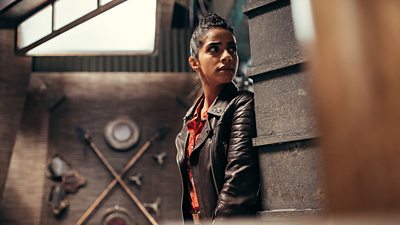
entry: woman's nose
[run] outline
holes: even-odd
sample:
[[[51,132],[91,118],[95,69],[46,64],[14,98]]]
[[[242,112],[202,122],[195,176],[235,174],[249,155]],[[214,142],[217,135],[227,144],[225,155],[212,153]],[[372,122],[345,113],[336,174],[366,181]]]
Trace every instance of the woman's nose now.
[[[221,57],[221,61],[223,62],[228,61],[232,61],[232,56],[228,50],[224,50]]]

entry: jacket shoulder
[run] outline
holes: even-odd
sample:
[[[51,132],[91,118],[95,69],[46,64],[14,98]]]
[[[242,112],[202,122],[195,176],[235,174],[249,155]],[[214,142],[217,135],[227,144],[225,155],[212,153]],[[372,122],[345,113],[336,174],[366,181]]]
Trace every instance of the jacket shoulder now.
[[[253,101],[254,99],[254,93],[246,90],[240,90],[242,91],[238,91],[238,93],[236,97],[234,98],[239,102],[244,102]]]
[[[240,90],[242,91],[238,91],[236,94],[230,101],[227,108],[227,113],[229,112],[240,113],[244,111],[250,110],[254,110],[254,93],[244,90]]]

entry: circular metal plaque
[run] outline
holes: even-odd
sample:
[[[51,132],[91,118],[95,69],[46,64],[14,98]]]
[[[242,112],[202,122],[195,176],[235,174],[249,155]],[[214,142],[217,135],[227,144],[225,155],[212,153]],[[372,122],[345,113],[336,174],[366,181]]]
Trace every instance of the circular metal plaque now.
[[[102,221],[102,225],[136,225],[131,216],[126,209],[117,205],[115,205],[115,206],[106,210],[103,216]]]
[[[117,150],[126,150],[134,146],[138,142],[140,133],[137,124],[127,116],[121,116],[110,122],[106,125],[105,130],[105,138],[108,144],[113,148]]]

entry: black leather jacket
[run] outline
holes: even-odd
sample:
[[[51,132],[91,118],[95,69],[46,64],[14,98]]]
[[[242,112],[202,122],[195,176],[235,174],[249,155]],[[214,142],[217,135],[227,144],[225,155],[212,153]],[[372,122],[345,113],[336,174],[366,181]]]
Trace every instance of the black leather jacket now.
[[[207,112],[208,118],[194,149],[190,157],[190,163],[199,202],[201,218],[205,220],[218,220],[225,217],[255,215],[257,198],[259,187],[259,177],[258,154],[252,147],[252,138],[256,136],[253,93],[245,91],[238,91],[234,83],[228,83],[223,89]],[[191,220],[190,207],[190,199],[186,184],[187,172],[185,158],[185,151],[188,139],[187,123],[191,118],[199,102],[199,99],[188,111],[184,119],[182,131],[178,135],[176,139],[177,155],[177,161],[182,180],[182,212],[185,220]]]

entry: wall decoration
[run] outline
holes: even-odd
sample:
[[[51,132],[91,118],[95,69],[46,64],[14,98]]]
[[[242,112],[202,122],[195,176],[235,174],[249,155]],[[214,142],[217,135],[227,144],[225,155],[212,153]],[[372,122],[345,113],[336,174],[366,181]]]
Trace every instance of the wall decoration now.
[[[104,133],[107,142],[113,149],[118,150],[127,150],[134,146],[139,140],[140,132],[138,125],[131,119],[127,116],[121,116],[111,121],[106,125]]]
[[[57,217],[61,215],[69,206],[69,202],[67,194],[63,186],[59,184],[54,184],[51,189],[49,197],[49,204],[51,208],[53,214]]]
[[[76,193],[78,189],[86,184],[86,179],[74,169],[73,170],[71,166],[61,155],[56,154],[48,161],[48,168],[47,172],[49,177],[54,181],[57,182],[61,181],[61,183],[54,184],[51,188],[48,201],[52,212],[54,216],[59,217],[69,206],[69,202],[68,198],[67,193]]]
[[[152,203],[143,203],[144,206],[149,209],[153,212],[158,216],[160,214],[160,210],[159,210],[161,202],[161,198],[159,197],[157,197],[156,201]]]
[[[154,154],[153,157],[157,162],[159,165],[163,165],[164,164],[164,160],[167,155],[167,153],[165,152],[160,152],[162,153]]]
[[[62,185],[65,189],[67,193],[76,193],[78,189],[85,185],[86,183],[86,179],[80,174],[75,170],[71,169],[72,170],[68,170],[63,174],[62,179]]]
[[[133,175],[128,178],[129,180],[130,181],[135,184],[139,187],[142,185],[142,180],[141,182],[142,176],[142,174],[140,173],[136,173],[138,174]]]
[[[52,180],[57,182],[60,181],[63,188],[67,193],[76,193],[79,188],[83,187],[86,183],[86,179],[77,171],[73,169],[72,168],[70,164],[60,155],[59,154],[55,154],[49,161],[48,166],[48,175]]]
[[[77,132],[80,140],[84,140],[87,145],[96,153],[96,155],[102,162],[111,173],[114,178],[113,180],[96,200],[88,209],[78,221],[75,225],[80,225],[85,222],[88,217],[102,200],[116,184],[118,182],[123,189],[137,206],[143,214],[152,225],[158,225],[157,221],[153,218],[140,201],[137,197],[129,188],[123,180],[121,179],[130,168],[151,145],[154,142],[164,137],[167,130],[167,126],[163,126],[158,129],[154,136],[151,137],[144,145],[131,159],[124,168],[120,174],[117,173],[105,157],[101,151],[93,141],[92,138],[87,131],[80,127],[77,128]]]
[[[72,73],[45,73],[31,75],[42,79],[50,89],[52,93],[56,92],[58,96],[65,95],[66,99],[49,114],[47,137],[47,158],[51,158],[54,154],[62,155],[66,161],[72,163],[72,168],[76,170],[87,179],[87,184],[74,195],[68,194],[70,206],[63,216],[55,218],[48,203],[49,193],[55,181],[48,179],[43,180],[43,192],[41,204],[37,204],[40,214],[39,222],[33,225],[49,224],[54,225],[75,225],[84,214],[88,215],[83,224],[88,225],[101,225],[105,210],[112,207],[116,204],[128,210],[130,214],[134,216],[134,222],[141,225],[151,225],[149,221],[121,187],[89,146],[83,145],[77,138],[75,129],[78,124],[89,130],[93,140],[104,156],[141,202],[154,202],[157,196],[163,198],[159,208],[160,212],[158,216],[148,209],[151,215],[160,223],[181,220],[180,207],[180,190],[178,169],[171,157],[176,153],[174,142],[176,135],[181,129],[182,119],[187,109],[176,101],[176,96],[187,96],[193,87],[195,77],[190,73],[111,73],[105,72],[97,73],[76,72]],[[106,125],[121,115],[125,115],[134,120],[140,129],[140,136],[136,145],[126,151],[116,150],[109,145],[104,137],[104,133]],[[130,168],[126,169],[126,163],[141,151],[147,142],[154,134],[154,129],[167,122],[171,126],[163,141],[154,143],[136,161]],[[167,152],[163,166],[159,165],[153,155],[162,152]],[[141,172],[141,186],[130,180],[129,176],[135,176]],[[90,207],[91,213],[85,214]],[[124,177],[121,171],[125,171]]]
[[[103,216],[101,225],[135,225],[137,224],[133,219],[128,210],[124,208],[117,205],[115,205],[112,207],[107,209],[104,214]]]
[[[57,154],[56,154],[49,160],[48,165],[48,176],[52,179],[58,181],[60,181],[63,175],[66,171],[71,170],[71,167],[67,161],[61,156]]]

